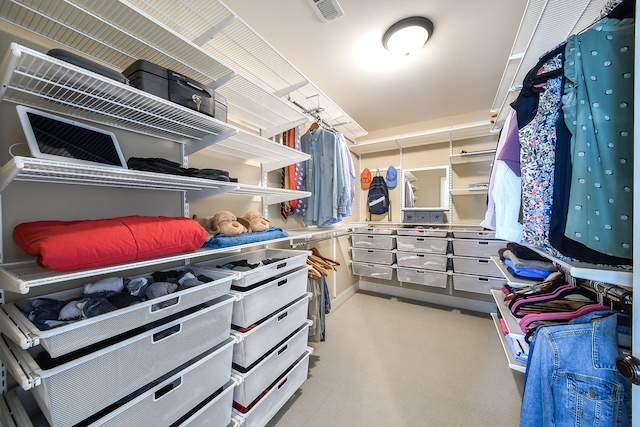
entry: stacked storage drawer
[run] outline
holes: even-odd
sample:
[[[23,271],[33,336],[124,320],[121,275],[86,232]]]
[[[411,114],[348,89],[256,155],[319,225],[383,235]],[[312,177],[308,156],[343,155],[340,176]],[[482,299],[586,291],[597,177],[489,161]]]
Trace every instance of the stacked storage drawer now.
[[[307,319],[309,296],[307,292],[307,270],[306,260],[309,253],[304,251],[265,249],[217,259],[213,261],[197,264],[200,268],[222,269],[235,274],[230,291],[235,297],[231,322],[234,335],[238,341],[233,348],[232,364],[234,375],[242,379],[233,392],[233,409],[235,416],[241,419],[245,425],[265,425],[286,402],[307,377],[309,351],[307,345],[309,323]],[[256,267],[243,271],[234,271],[233,265],[246,262]]]
[[[353,274],[375,278],[388,280],[392,280],[396,259],[396,241],[395,230],[390,228],[366,227],[362,227],[354,229],[354,234],[351,234],[351,253]]]
[[[202,274],[214,280],[176,292],[47,330],[41,330],[12,303],[3,306],[0,321],[3,336],[0,340],[0,356],[22,388],[30,391],[28,397],[36,402],[43,419],[51,426],[67,426],[79,423],[110,426],[130,425],[145,426],[172,424],[190,412],[197,403],[204,400],[222,388],[236,386],[231,380],[231,361],[234,341],[230,336],[231,317],[234,298],[228,294],[234,276],[227,273],[190,268],[196,276]],[[38,297],[64,301],[75,299],[83,293],[81,288]],[[231,421],[231,411],[219,425],[226,426]]]
[[[447,271],[448,261],[447,252],[448,248],[447,229],[408,228],[397,229],[397,272],[399,281],[440,288],[446,288],[448,283],[448,275]]]
[[[498,268],[489,257],[497,254],[500,249],[506,247],[505,241],[495,239],[495,232],[491,231],[465,230],[453,230],[452,235],[453,254],[452,258],[453,274],[453,286],[455,290],[485,294],[490,294],[492,289],[499,289],[507,282]]]

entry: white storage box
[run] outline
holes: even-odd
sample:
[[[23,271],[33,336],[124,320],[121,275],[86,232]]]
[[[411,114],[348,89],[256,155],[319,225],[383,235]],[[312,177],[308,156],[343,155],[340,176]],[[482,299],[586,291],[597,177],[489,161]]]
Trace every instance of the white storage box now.
[[[233,340],[229,339],[216,348],[175,374],[142,392],[127,402],[102,416],[83,422],[87,427],[108,426],[134,426],[138,427],[149,426],[169,425],[185,417],[192,409],[194,403],[202,399],[206,402],[209,395],[215,395],[217,400],[223,400],[219,397],[226,393],[228,397],[223,407],[225,411],[217,414],[217,423],[202,424],[200,425],[227,427],[231,418],[232,404],[232,393],[236,383],[229,379]],[[30,393],[18,388],[10,390],[6,395],[7,409],[11,411],[12,420],[0,418],[3,427],[49,427],[48,423],[39,409]],[[226,385],[223,381],[224,387],[220,387],[220,380],[226,376]],[[180,426],[200,424],[188,424],[184,421]],[[197,418],[195,414],[188,419]]]
[[[500,278],[504,277],[499,268],[490,258],[463,257],[457,256],[452,257],[453,272],[483,276],[488,276]]]
[[[387,235],[391,235],[395,234],[395,229],[391,228],[379,227],[356,227],[358,228],[354,228],[353,232],[359,234],[372,234]]]
[[[307,276],[308,268],[305,266],[291,272],[275,277],[271,280],[254,288],[235,288],[231,292],[238,300],[234,302],[231,324],[246,328],[300,297],[306,293],[307,287]],[[241,289],[249,289],[240,293]]]
[[[242,427],[264,427],[269,421],[284,405],[295,392],[306,380],[308,375],[309,359],[312,349],[308,348],[302,359],[298,361],[294,367],[285,374],[248,412],[242,413],[234,408],[233,413],[244,421]]]
[[[161,297],[152,299],[93,317],[77,321],[47,330],[41,330],[27,318],[25,314],[12,303],[0,307],[0,330],[20,347],[24,349],[40,344],[45,348],[52,357],[57,357],[126,332],[136,327],[145,325],[219,297],[228,293],[234,276],[224,271],[215,271],[196,268],[189,268],[196,276],[202,274],[215,280]],[[82,297],[83,287],[38,297],[65,301]]]
[[[481,257],[485,258],[499,254],[498,253],[499,249],[506,247],[506,242],[501,240],[484,240],[462,239],[454,240],[452,242],[454,255],[460,256]]]
[[[356,262],[352,262],[352,270],[354,275],[371,277],[381,279],[390,280],[393,278],[393,274],[394,266],[389,266],[378,264],[373,264]]]
[[[388,250],[395,249],[396,245],[396,240],[395,236],[376,235],[358,234],[351,234],[352,246],[360,248],[375,249]]]
[[[428,237],[447,237],[448,231],[447,229],[429,228],[401,228],[397,230],[397,234],[403,236],[414,236],[421,237],[419,236]]]
[[[271,249],[263,249],[230,256],[195,264],[194,267],[226,271],[235,275],[232,285],[238,287],[246,287],[302,266],[306,265],[306,260],[311,251],[284,250]],[[229,263],[237,262],[245,260],[251,264],[260,264],[259,266],[247,271],[236,271],[221,267]],[[269,262],[265,264],[264,261],[276,261],[277,262]]]
[[[405,252],[397,251],[397,266],[441,271],[446,271],[448,258],[446,255],[411,252]]]
[[[507,283],[506,279],[493,278],[469,275],[454,273],[452,276],[453,286],[454,290],[486,294],[491,294],[491,289],[500,289]]]
[[[448,283],[448,273],[444,272],[427,270],[398,267],[397,270],[398,280],[402,282],[406,282],[438,288],[446,288]]]
[[[308,332],[311,321],[307,321],[304,325],[282,344],[272,350],[268,355],[249,371],[245,372],[233,370],[234,375],[243,379],[235,389],[233,400],[238,404],[246,408],[252,403],[280,376],[304,353],[307,347]]]
[[[390,265],[394,264],[396,260],[396,255],[395,250],[380,250],[359,248],[351,247],[352,255],[352,260],[359,262],[372,263]]]
[[[121,407],[88,427],[101,426],[121,427],[127,425],[139,427],[154,427],[164,425],[171,425],[193,409],[194,403],[202,401],[229,382],[231,372],[230,367],[234,340],[230,338],[202,359],[196,361]],[[229,410],[229,417],[226,424],[221,422],[220,426],[226,426],[230,419],[231,414]]]
[[[495,231],[491,230],[452,230],[452,236],[455,238],[481,239],[495,239]]]
[[[178,423],[175,427],[227,427],[232,425],[232,418],[231,420],[233,401],[233,392],[236,386],[235,381],[231,381],[224,386],[221,392],[217,393],[206,399],[198,409],[186,419]]]
[[[31,389],[34,397],[45,416],[53,427],[74,425],[144,386],[225,340],[229,336],[233,297],[225,295],[206,308],[196,307],[183,316],[124,340],[50,368],[41,368],[35,359],[38,352],[43,351],[41,347],[34,347],[27,351],[20,349],[9,340],[0,337],[0,353],[1,359],[24,390]]]
[[[397,249],[400,251],[416,251],[439,254],[446,254],[447,252],[448,240],[443,238],[418,237],[408,236],[397,236]]]
[[[237,336],[240,342],[234,346],[233,357],[233,364],[243,370],[251,369],[256,362],[302,325],[307,320],[308,304],[311,294],[307,294],[294,302],[286,306],[247,331],[233,330],[233,335]]]

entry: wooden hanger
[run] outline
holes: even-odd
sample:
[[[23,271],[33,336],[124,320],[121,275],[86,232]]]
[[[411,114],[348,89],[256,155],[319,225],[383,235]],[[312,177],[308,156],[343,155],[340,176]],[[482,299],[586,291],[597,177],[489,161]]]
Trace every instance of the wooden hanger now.
[[[318,280],[320,280],[322,276],[318,270],[313,266],[310,267],[308,271],[308,277]]]
[[[314,122],[310,125],[309,130],[310,131],[312,131],[318,128],[319,126],[318,122]]]
[[[325,257],[321,255],[319,250],[317,248],[313,247],[312,246],[311,251],[313,255],[334,266],[338,266],[342,265],[338,262],[334,260]]]
[[[328,274],[326,270],[321,266],[309,259],[307,259],[307,264],[311,266],[313,270],[314,270],[319,274],[322,276],[327,277],[328,277]]]
[[[317,264],[325,268],[333,271],[337,271],[335,267],[322,259],[313,255],[311,255],[307,258],[309,259],[316,264]]]

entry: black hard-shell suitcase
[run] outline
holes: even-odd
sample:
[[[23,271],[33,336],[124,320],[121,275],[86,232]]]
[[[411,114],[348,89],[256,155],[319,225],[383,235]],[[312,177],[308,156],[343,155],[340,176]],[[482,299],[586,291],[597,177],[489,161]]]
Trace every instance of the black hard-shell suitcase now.
[[[214,91],[195,81],[186,76],[144,60],[137,60],[124,70],[123,74],[129,79],[132,86],[162,98],[215,117],[215,96]]]
[[[121,73],[117,71],[89,60],[66,50],[55,48],[57,49],[52,49],[47,52],[48,55],[80,67],[87,69],[96,73],[125,84],[129,84],[129,80]]]

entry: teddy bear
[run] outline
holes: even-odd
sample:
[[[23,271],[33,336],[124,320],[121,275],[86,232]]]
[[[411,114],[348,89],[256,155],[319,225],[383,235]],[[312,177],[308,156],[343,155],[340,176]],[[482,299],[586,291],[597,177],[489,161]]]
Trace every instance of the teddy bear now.
[[[217,235],[220,234],[231,237],[237,236],[246,232],[250,229],[249,221],[241,217],[239,218],[229,211],[219,211],[214,216],[210,216],[199,218],[195,215],[192,217],[203,226],[209,235],[208,240]]]
[[[272,226],[271,222],[263,217],[261,213],[255,210],[250,210],[241,217],[249,223],[249,227],[250,231],[255,232],[260,232],[265,231]]]

